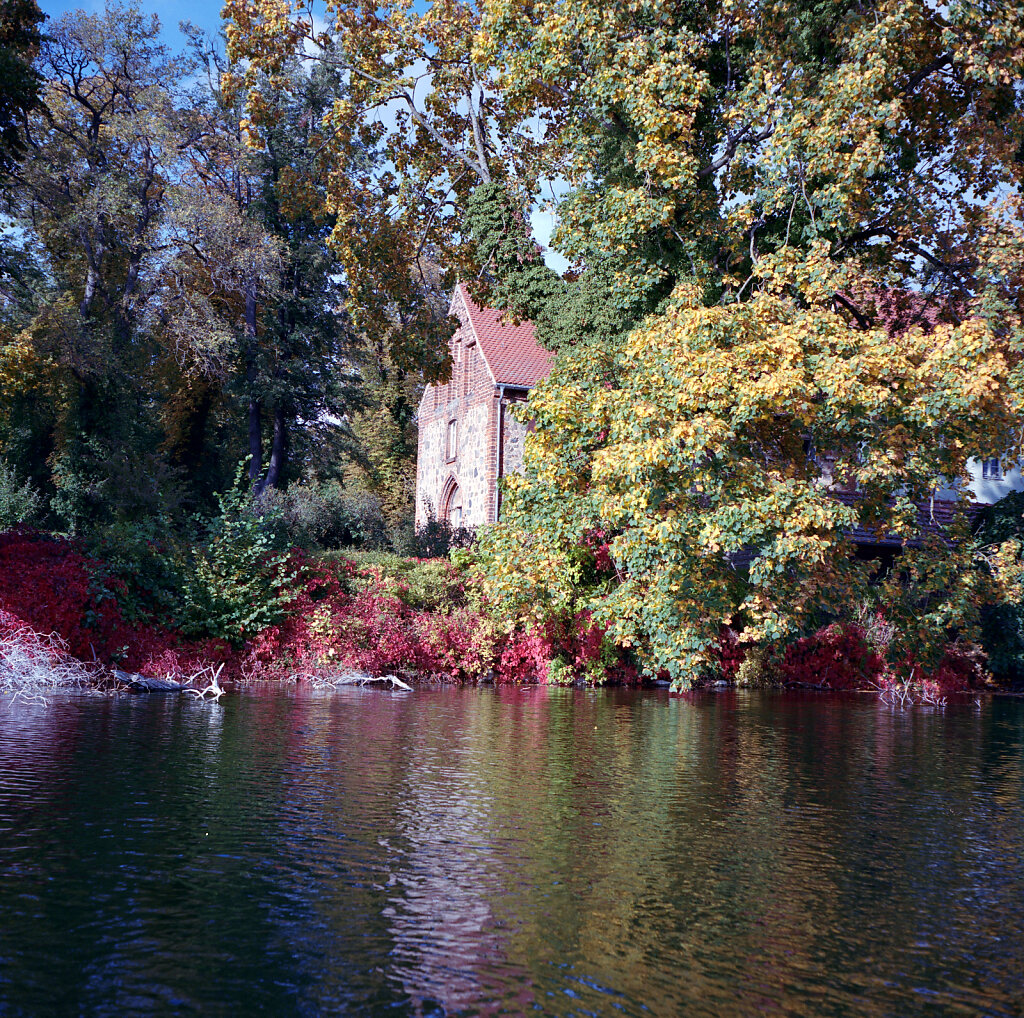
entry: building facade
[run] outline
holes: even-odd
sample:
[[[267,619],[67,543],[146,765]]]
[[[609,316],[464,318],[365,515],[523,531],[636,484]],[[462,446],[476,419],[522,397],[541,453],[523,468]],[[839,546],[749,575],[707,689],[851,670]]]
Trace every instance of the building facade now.
[[[461,283],[453,293],[451,313],[460,323],[451,341],[452,373],[449,382],[426,386],[418,411],[418,444],[416,501],[416,526],[423,526],[430,517],[446,519],[455,527],[475,528],[496,521],[500,514],[500,479],[508,473],[522,471],[524,442],[529,426],[512,415],[513,406],[524,403],[531,387],[549,372],[551,354],[538,345],[530,322],[516,324],[497,311],[477,306]]]
[[[448,520],[455,527],[476,528],[496,521],[500,515],[500,479],[508,473],[522,471],[524,441],[529,428],[512,410],[526,401],[530,389],[549,372],[552,354],[538,345],[531,322],[515,324],[500,312],[477,306],[461,283],[452,295],[451,313],[460,323],[451,341],[452,373],[449,383],[426,386],[419,408],[416,501],[416,527],[421,527],[432,517]],[[1024,489],[1024,476],[1018,463],[989,459],[968,462],[968,479],[949,486],[940,480],[934,498],[927,506],[928,519],[943,517],[938,526],[948,525],[946,517],[959,497],[980,504],[995,502],[1011,491]],[[910,326],[893,312],[885,325],[896,333]],[[869,534],[856,534],[857,544],[872,544]]]

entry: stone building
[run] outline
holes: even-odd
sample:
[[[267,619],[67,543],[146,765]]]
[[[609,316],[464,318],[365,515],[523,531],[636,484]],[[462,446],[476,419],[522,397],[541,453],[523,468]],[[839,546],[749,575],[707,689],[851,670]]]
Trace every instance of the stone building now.
[[[496,521],[500,512],[499,481],[506,473],[522,470],[524,440],[528,427],[510,414],[511,407],[526,400],[529,389],[548,373],[552,355],[537,344],[531,323],[511,324],[501,312],[476,306],[461,283],[452,294],[451,314],[461,323],[451,341],[452,375],[448,384],[427,386],[419,406],[416,505],[416,526],[421,527],[431,515],[449,520],[453,525],[474,528]],[[947,526],[953,503],[961,496],[974,503],[992,503],[1012,491],[1024,489],[1022,466],[1010,457],[1006,463],[997,459],[973,460],[968,463],[969,480],[950,485],[939,478],[934,499],[920,509],[941,528]],[[922,313],[920,302],[886,297],[882,309],[885,326],[897,334],[915,324],[934,325],[934,319]],[[853,536],[857,545],[873,545],[875,539],[859,532]],[[847,493],[837,491],[837,497],[856,497]]]
[[[551,354],[537,344],[531,323],[514,324],[501,313],[475,305],[462,283],[454,291],[450,313],[461,323],[451,341],[452,373],[449,383],[428,385],[419,405],[416,504],[416,526],[422,526],[431,514],[458,526],[474,528],[496,521],[500,512],[499,481],[505,474],[522,469],[524,439],[529,427],[512,417],[511,407],[526,400],[529,389],[549,372]]]

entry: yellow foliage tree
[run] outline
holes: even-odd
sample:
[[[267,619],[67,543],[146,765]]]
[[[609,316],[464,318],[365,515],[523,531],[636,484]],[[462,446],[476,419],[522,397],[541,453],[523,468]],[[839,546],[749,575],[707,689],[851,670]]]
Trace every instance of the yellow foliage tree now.
[[[750,640],[785,640],[868,606],[884,608],[899,633],[893,652],[935,658],[949,639],[971,635],[992,572],[978,571],[965,516],[945,527],[933,521],[934,496],[965,479],[968,458],[1019,453],[1024,249],[1021,232],[1023,8],[966,2],[944,7],[908,0],[872,3],[731,0],[702,4],[489,1],[478,47],[501,67],[508,101],[543,123],[551,167],[570,183],[556,240],[577,263],[578,290],[602,276],[604,307],[621,309],[617,325],[568,347],[529,401],[537,429],[528,444],[526,476],[508,481],[504,522],[483,537],[491,599],[518,617],[589,607],[620,644],[641,648],[641,661],[685,686],[709,663],[721,625],[732,625]],[[594,531],[610,536],[616,579],[582,590],[579,548]],[[879,583],[874,566],[853,557],[853,535],[901,540],[900,566]]]

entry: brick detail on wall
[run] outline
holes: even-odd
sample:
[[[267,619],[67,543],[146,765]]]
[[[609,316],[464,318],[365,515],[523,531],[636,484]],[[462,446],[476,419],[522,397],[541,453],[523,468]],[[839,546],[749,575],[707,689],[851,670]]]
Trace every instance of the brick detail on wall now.
[[[460,326],[451,340],[452,376],[447,384],[427,386],[419,405],[416,507],[416,526],[422,526],[431,514],[439,517],[443,511],[442,498],[452,478],[458,484],[462,508],[462,525],[476,528],[494,520],[497,413],[496,389],[484,358],[477,347],[463,302],[457,295],[451,313],[460,319]],[[454,458],[447,458],[446,438],[451,420],[457,422],[457,447]]]
[[[441,517],[446,493],[458,484],[462,525],[475,528],[495,521],[498,514],[498,476],[523,470],[523,444],[530,427],[513,418],[509,404],[525,401],[526,389],[497,385],[487,363],[484,351],[479,349],[459,287],[454,295],[451,312],[461,323],[451,341],[452,377],[446,384],[427,386],[419,405],[416,504],[416,526],[423,526],[431,515]],[[454,457],[447,455],[450,422],[456,421],[457,445]]]

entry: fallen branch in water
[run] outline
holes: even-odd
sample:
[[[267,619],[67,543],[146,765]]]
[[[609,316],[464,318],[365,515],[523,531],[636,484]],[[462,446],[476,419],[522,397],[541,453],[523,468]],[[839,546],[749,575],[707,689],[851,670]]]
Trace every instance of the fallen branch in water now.
[[[81,690],[92,688],[97,677],[97,670],[68,655],[64,641],[56,634],[39,634],[8,613],[0,611],[0,694],[11,695],[11,704],[18,701],[43,705],[47,702],[44,693],[62,690]]]
[[[919,686],[913,685],[913,672],[911,678],[905,683],[893,683],[882,685],[876,685],[880,701],[888,706],[908,707],[918,705],[944,707],[947,703],[946,697],[941,696],[926,684]]]
[[[188,677],[188,682],[191,683],[209,673],[210,677],[209,685],[201,689],[189,688],[188,692],[192,693],[196,698],[205,700],[207,695],[211,696],[214,702],[218,702],[226,691],[219,683],[219,677],[224,667],[223,663],[214,670],[210,665]]]
[[[192,691],[188,682],[167,678],[155,678],[147,677],[137,673],[129,673],[115,668],[112,673],[116,681],[120,683],[122,688],[140,692],[175,692]]]
[[[323,676],[297,676],[297,678],[307,678],[315,688],[328,687],[334,689],[343,686],[363,686],[369,683],[381,682],[390,684],[391,688],[395,688],[407,691],[413,691],[413,687],[396,676],[392,675],[378,676],[371,676],[355,672],[346,672],[328,678]]]

